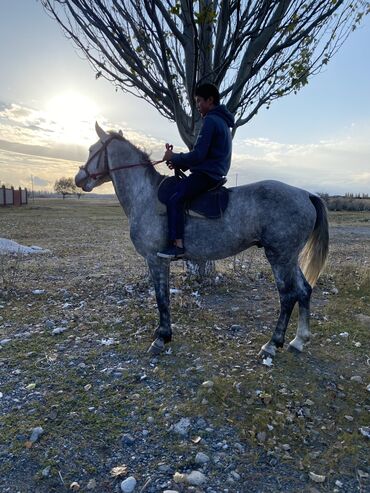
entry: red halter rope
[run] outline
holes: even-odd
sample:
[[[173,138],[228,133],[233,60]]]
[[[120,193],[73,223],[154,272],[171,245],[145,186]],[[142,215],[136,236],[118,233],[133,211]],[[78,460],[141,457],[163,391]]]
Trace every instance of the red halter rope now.
[[[95,179],[102,176],[108,175],[112,172],[119,170],[142,166],[150,165],[155,166],[165,161],[164,160],[152,161],[148,161],[141,163],[130,164],[119,166],[115,168],[109,169],[107,155],[107,147],[110,142],[115,139],[124,140],[120,135],[113,134],[105,142],[102,142],[102,147],[91,156],[90,156],[85,165],[79,167],[84,170],[88,177]],[[106,165],[106,169],[104,172],[96,173],[90,173],[87,168],[88,165],[94,157],[104,152],[104,162]],[[100,156],[99,159],[100,162]]]

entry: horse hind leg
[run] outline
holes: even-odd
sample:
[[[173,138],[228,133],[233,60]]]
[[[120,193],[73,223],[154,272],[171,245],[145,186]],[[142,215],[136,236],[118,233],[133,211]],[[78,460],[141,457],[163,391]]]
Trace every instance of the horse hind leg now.
[[[283,347],[285,339],[286,330],[294,307],[299,298],[299,294],[296,275],[298,267],[297,263],[292,261],[288,262],[284,259],[278,257],[266,251],[266,255],[271,265],[274,274],[277,287],[279,292],[280,302],[280,313],[275,330],[270,340],[261,347],[260,355],[274,357],[276,353],[277,348]]]
[[[301,353],[303,350],[304,344],[308,342],[310,338],[310,329],[309,325],[310,315],[310,300],[312,292],[312,288],[306,280],[303,274],[299,268],[298,279],[299,296],[298,294],[299,313],[298,326],[295,338],[289,343],[288,349],[291,351]]]

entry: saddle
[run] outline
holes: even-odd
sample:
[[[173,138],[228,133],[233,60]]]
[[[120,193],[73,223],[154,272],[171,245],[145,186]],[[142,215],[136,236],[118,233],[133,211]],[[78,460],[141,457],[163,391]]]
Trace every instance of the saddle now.
[[[227,181],[225,177],[211,189],[186,203],[185,206],[185,213],[192,216],[213,219],[221,218],[227,207],[229,198],[229,190],[223,186]],[[172,177],[168,177],[163,179],[158,188],[158,199],[160,203],[165,205],[173,194],[180,178],[174,176]],[[159,212],[164,214],[166,213],[166,209],[163,207]]]

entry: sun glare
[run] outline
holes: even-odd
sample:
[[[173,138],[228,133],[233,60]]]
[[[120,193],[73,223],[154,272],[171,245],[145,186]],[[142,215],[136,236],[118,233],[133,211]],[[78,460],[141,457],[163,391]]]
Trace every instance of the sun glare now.
[[[98,115],[98,109],[96,104],[89,98],[81,94],[73,92],[69,92],[60,94],[52,98],[47,105],[47,116],[51,121],[54,128],[58,135],[58,140],[67,143],[83,143],[88,137],[89,129],[93,128],[93,124]]]

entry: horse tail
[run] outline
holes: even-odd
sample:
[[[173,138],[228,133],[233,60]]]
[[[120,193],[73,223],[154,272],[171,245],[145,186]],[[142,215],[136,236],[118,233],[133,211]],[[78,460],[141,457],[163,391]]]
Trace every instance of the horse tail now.
[[[313,288],[319,276],[325,265],[327,259],[329,247],[329,235],[328,216],[327,209],[323,200],[317,195],[310,194],[309,197],[316,210],[316,220],[314,228],[306,244],[300,254],[299,261],[302,271],[306,279]]]

